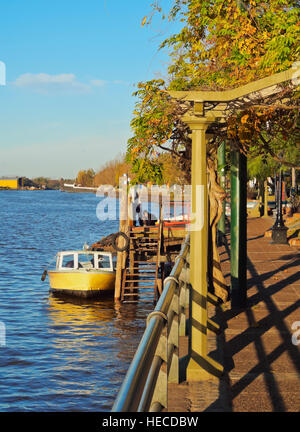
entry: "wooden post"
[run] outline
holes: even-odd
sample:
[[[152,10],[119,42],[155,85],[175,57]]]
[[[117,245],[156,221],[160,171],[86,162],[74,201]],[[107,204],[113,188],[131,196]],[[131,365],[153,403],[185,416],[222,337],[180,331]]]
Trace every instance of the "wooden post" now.
[[[120,211],[120,216],[119,231],[127,233],[129,228],[127,227],[128,223],[127,218],[128,214],[127,203],[127,176],[126,178],[126,184],[122,183],[120,190],[121,190]],[[115,290],[115,300],[120,300],[121,294],[122,276],[122,272],[124,265],[124,259],[127,252],[117,252],[117,267],[116,271]],[[124,239],[120,239],[120,247],[124,246]]]
[[[291,171],[291,185],[293,189],[293,192],[295,192],[296,186],[296,172],[295,168],[292,168]]]

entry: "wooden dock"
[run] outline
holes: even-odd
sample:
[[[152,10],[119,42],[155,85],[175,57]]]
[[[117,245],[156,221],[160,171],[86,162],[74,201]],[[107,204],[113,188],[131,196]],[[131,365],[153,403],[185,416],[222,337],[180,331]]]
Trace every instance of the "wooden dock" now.
[[[177,228],[165,227],[162,220],[158,225],[154,226],[136,227],[128,227],[126,233],[129,240],[128,248],[122,252],[118,252],[117,267],[117,273],[115,291],[115,299],[119,300],[122,302],[153,301],[157,301],[162,291],[162,281],[169,273],[174,263],[174,259],[179,252],[186,233],[185,227]]]
[[[110,235],[95,243],[91,246],[91,250],[100,250],[117,253],[115,292],[115,300],[123,302],[133,302],[149,300],[157,301],[162,291],[162,282],[172,269],[176,257],[187,234],[189,225],[189,211],[185,211],[185,204],[188,209],[189,203],[182,201],[172,201],[167,203],[168,207],[173,206],[175,210],[178,203],[183,220],[178,220],[176,210],[173,218],[163,219],[164,198],[162,193],[152,194],[150,188],[139,195],[140,201],[147,208],[148,204],[154,202],[158,205],[159,213],[156,221],[150,220],[143,221],[144,225],[135,226],[142,221],[134,222],[138,212],[126,188],[121,195],[119,232]]]

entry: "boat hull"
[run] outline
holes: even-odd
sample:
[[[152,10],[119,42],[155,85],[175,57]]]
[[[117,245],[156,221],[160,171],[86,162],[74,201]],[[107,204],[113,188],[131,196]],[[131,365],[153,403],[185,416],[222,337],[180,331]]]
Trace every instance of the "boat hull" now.
[[[65,294],[87,298],[105,295],[113,292],[115,283],[115,272],[82,272],[78,271],[74,272],[58,271],[49,271],[50,291],[54,293]]]

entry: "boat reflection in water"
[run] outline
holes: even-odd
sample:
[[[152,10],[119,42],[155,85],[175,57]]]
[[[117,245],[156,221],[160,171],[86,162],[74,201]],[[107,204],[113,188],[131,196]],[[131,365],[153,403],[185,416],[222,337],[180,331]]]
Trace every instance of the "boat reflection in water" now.
[[[139,341],[138,334],[142,335],[145,328],[147,314],[153,310],[153,306],[151,302],[140,304],[123,304],[110,298],[105,298],[98,300],[86,299],[59,295],[51,293],[49,297],[49,315],[53,323],[51,328],[57,336],[56,343],[68,343],[68,338],[65,336],[71,334],[72,338],[69,342],[74,346],[77,344],[82,346],[86,342],[94,344],[101,345],[105,342],[105,339],[108,335],[110,342],[109,347],[117,347],[120,352],[116,354],[124,359],[132,358],[128,353],[130,350],[131,339],[134,340],[133,344],[136,348]],[[80,336],[80,340],[73,337],[77,335]]]
[[[51,323],[49,327],[51,345],[50,349],[53,353],[51,361],[52,369],[52,384],[56,394],[61,402],[66,400],[70,410],[70,403],[77,410],[87,406],[92,410],[109,410],[113,403],[115,388],[114,380],[118,382],[118,371],[114,364],[118,353],[112,337],[114,315],[113,300],[109,299],[94,302],[74,297],[64,297],[51,294],[49,298],[48,312]]]
[[[65,296],[61,294],[51,293],[49,297],[49,312],[51,317],[55,323],[55,325],[74,325],[78,326],[99,323],[111,322],[115,316],[114,305],[114,300],[110,297],[105,297],[101,300],[83,299],[85,298]]]

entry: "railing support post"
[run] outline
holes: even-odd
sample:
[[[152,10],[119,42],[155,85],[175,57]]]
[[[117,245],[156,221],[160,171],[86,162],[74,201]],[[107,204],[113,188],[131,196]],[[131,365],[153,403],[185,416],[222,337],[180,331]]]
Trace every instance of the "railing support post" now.
[[[162,332],[158,346],[155,355],[159,358],[164,362],[158,371],[158,375],[156,379],[156,383],[151,402],[149,406],[149,409],[151,412],[151,408],[155,403],[159,403],[163,408],[167,408],[168,403],[167,402],[167,398],[168,390],[167,392],[168,383],[167,368],[166,366],[168,358],[168,327],[166,323]]]
[[[179,383],[179,293],[180,295],[179,287],[179,283],[178,281],[170,307],[170,310],[168,316],[168,330],[167,334],[168,338],[168,358],[167,362],[168,372],[168,383]]]
[[[188,252],[182,271],[180,275],[180,284],[181,290],[180,288],[179,303],[179,336],[186,336],[187,334],[186,324],[187,318],[186,312],[189,305],[188,298],[188,286],[190,279],[190,274],[188,264],[189,256]]]

